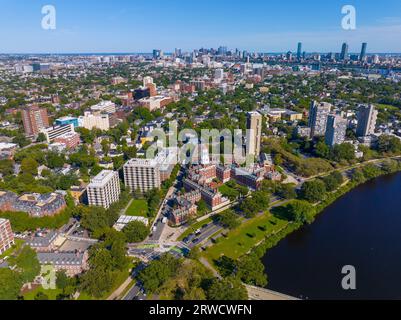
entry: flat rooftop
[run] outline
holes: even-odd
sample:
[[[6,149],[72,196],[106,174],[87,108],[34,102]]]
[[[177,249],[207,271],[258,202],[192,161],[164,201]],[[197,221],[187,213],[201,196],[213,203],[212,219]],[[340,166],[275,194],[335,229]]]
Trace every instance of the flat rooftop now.
[[[95,188],[102,187],[114,177],[115,172],[110,170],[104,170],[97,175],[97,176],[92,179],[91,178],[91,182],[88,186],[90,189],[90,187]]]

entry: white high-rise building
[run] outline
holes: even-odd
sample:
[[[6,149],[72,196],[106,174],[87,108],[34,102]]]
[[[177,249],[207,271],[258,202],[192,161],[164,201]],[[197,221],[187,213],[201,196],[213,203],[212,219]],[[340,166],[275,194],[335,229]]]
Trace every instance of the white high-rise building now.
[[[125,185],[133,192],[138,190],[144,193],[151,190],[155,189],[159,189],[161,186],[161,180],[160,167],[158,162],[154,159],[130,159],[124,166],[124,177]]]
[[[121,190],[120,182],[118,172],[106,170],[104,170],[95,177],[91,181],[87,188],[88,200],[90,206],[95,206],[102,207],[107,209],[114,203],[118,201],[120,196]]]
[[[112,114],[116,112],[116,104],[110,101],[103,101],[98,104],[93,106],[90,108],[92,112],[96,113],[96,112]]]
[[[106,131],[110,129],[110,119],[108,114],[102,114],[98,112],[97,113],[85,112],[84,116],[80,116],[78,119],[79,126],[91,130],[95,128]]]
[[[170,176],[172,171],[178,160],[178,152],[177,148],[172,147],[170,148],[166,148],[160,151],[154,159],[130,159],[124,166],[124,180],[125,184],[132,192],[138,190],[143,193],[155,189],[159,189],[163,181],[167,180]]]

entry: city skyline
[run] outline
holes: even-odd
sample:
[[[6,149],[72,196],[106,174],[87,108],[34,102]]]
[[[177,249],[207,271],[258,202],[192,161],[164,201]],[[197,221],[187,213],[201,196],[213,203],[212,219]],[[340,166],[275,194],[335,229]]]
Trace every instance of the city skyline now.
[[[340,10],[344,4],[340,1],[332,1],[328,4],[313,0],[301,3],[270,3],[255,1],[245,3],[222,1],[215,3],[208,0],[199,5],[177,1],[176,5],[166,4],[160,1],[149,4],[121,0],[113,3],[100,3],[89,1],[81,3],[74,0],[69,2],[53,1],[52,5],[56,7],[57,26],[56,30],[42,30],[41,25],[43,3],[35,0],[28,3],[10,3],[0,1],[4,9],[0,21],[0,37],[2,41],[2,53],[109,53],[132,52],[150,52],[155,48],[159,48],[166,52],[172,52],[176,46],[187,52],[200,47],[206,48],[223,46],[258,52],[297,52],[297,43],[301,41],[305,52],[338,52],[342,43],[347,42],[351,52],[360,52],[361,42],[369,43],[368,53],[401,53],[401,44],[393,40],[393,35],[401,32],[401,17],[394,16],[393,12],[400,12],[401,4],[394,0],[385,0],[386,5],[378,7],[374,4],[361,1],[352,1],[356,9],[357,30],[343,30],[341,26],[343,15]],[[252,12],[250,16],[243,12]],[[317,6],[320,14],[316,15]]]

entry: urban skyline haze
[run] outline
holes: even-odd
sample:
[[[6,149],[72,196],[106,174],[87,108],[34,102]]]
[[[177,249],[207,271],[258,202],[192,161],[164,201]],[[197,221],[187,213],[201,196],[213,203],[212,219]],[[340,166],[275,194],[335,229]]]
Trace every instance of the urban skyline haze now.
[[[336,0],[328,2],[313,0],[298,2],[293,1],[281,2],[251,0],[246,2],[222,0],[218,1],[205,0],[201,3],[177,0],[170,2],[156,0],[152,2],[118,0],[116,1],[72,0],[67,2],[57,0],[46,3],[37,0],[25,1],[10,1],[0,0],[1,7],[0,24],[1,53],[104,53],[127,52],[149,52],[156,47],[170,53],[177,46],[185,51],[201,47],[210,48],[222,45],[243,50],[262,52],[285,52],[289,50],[296,52],[298,42],[303,42],[303,50],[310,52],[339,52],[343,42],[349,43],[349,52],[359,52],[362,41],[369,43],[368,52],[397,53],[401,52],[401,43],[394,40],[394,34],[401,34],[401,15],[394,16],[394,13],[401,12],[401,3],[396,0],[384,0],[379,7],[376,2],[369,2],[360,0],[347,2]],[[340,11],[344,5],[352,5],[356,8],[357,30],[343,30],[341,26],[343,15]],[[56,9],[56,30],[45,30],[40,26],[43,17],[41,10],[45,4],[53,5]]]

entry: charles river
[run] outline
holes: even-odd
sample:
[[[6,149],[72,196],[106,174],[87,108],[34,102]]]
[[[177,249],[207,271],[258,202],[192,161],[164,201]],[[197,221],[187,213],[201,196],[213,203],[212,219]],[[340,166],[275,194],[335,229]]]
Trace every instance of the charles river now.
[[[312,225],[305,227],[289,236],[276,247],[270,250],[263,259],[269,278],[269,289],[304,299],[401,299],[401,173],[383,177],[367,183],[355,189],[326,209],[316,220]],[[353,265],[356,270],[356,290],[344,291],[341,284],[344,276],[341,272],[345,265]]]

